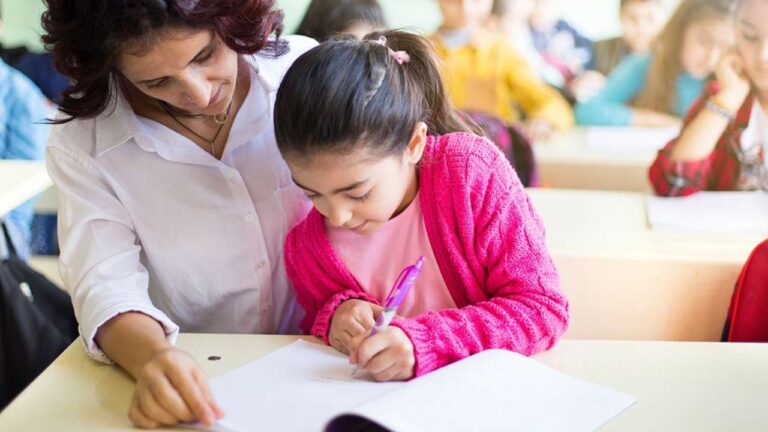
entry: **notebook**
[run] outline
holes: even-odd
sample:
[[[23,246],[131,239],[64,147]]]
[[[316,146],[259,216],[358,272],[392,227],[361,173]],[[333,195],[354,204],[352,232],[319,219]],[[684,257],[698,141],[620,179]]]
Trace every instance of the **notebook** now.
[[[586,134],[586,146],[589,151],[609,154],[630,155],[637,155],[654,154],[663,147],[680,133],[678,128],[655,128],[633,127],[588,127]]]
[[[655,229],[661,229],[681,231],[752,235],[768,235],[768,193],[759,192],[700,192],[687,197],[677,197],[673,198],[652,196],[646,197],[646,210],[650,226]]]
[[[635,400],[629,396],[561,373],[525,356],[502,350],[485,351],[408,382],[377,383],[368,377],[352,378],[353,368],[346,357],[329,347],[303,341],[297,342],[211,380],[211,389],[226,415],[213,430],[232,432],[269,431],[350,431],[389,430],[401,432],[522,430],[527,431],[590,431],[598,428],[633,404]]]

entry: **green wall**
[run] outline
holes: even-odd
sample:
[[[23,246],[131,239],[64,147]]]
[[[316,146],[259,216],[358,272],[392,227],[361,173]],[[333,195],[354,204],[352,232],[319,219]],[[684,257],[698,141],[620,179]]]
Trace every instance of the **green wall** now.
[[[0,34],[0,42],[7,46],[26,45],[36,49],[42,49],[39,41],[40,27],[40,16],[44,9],[43,0],[2,0],[2,15],[5,25]],[[617,12],[619,0],[560,0],[566,18],[587,35],[594,38],[600,38],[612,35],[618,31]],[[440,21],[436,0],[380,0],[391,28],[407,28],[423,32],[433,31]],[[278,6],[284,9],[286,16],[286,27],[290,32],[298,25],[309,0],[277,0]],[[680,0],[663,0],[668,10],[672,9]]]

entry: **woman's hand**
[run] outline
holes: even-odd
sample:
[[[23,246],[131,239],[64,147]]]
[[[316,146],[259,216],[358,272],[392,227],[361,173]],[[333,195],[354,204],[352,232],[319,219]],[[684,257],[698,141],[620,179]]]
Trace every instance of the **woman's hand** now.
[[[136,386],[129,411],[129,418],[137,426],[143,428],[155,428],[174,425],[181,422],[198,421],[210,427],[216,420],[223,417],[223,412],[213,399],[205,375],[191,356],[185,352],[175,348],[169,348],[156,353],[138,372]]]
[[[355,364],[362,369],[366,369],[376,381],[407,380],[413,376],[415,363],[414,347],[407,335],[400,328],[391,326],[369,338],[366,334],[359,335],[352,340],[352,347],[350,355],[350,363]]]
[[[723,105],[723,108],[734,113],[739,109],[750,92],[751,86],[745,71],[743,61],[737,52],[734,50],[722,56],[715,72],[717,80],[720,85],[720,90],[715,97],[718,103]]]
[[[343,302],[338,306],[334,312],[329,333],[329,339],[331,346],[347,356],[350,351],[350,344],[353,338],[362,334],[367,335],[374,325],[376,320],[381,312],[382,308],[381,306],[358,299],[351,299]]]

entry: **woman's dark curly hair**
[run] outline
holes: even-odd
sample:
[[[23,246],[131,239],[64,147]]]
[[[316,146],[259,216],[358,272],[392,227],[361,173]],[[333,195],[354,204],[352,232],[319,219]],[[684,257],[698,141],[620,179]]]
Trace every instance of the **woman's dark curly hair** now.
[[[229,48],[240,54],[253,54],[259,52],[276,56],[283,54],[287,48],[286,43],[279,39],[282,29],[283,12],[273,8],[275,0],[44,0],[48,10],[42,14],[43,35],[42,40],[53,55],[55,67],[72,81],[72,86],[64,91],[59,110],[69,116],[53,123],[64,123],[76,118],[94,117],[105,111],[110,103],[115,101],[113,92],[119,87],[112,85],[119,75],[116,65],[119,53],[126,48],[134,50],[148,49],[162,30],[172,27],[214,30]],[[278,37],[270,40],[273,33]]]

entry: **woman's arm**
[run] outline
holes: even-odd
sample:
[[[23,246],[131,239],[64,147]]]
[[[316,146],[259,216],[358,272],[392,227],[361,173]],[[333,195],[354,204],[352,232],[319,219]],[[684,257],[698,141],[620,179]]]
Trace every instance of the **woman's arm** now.
[[[210,425],[222,413],[211,397],[205,376],[190,355],[172,347],[171,342],[178,332],[178,327],[162,312],[153,306],[148,294],[149,275],[140,260],[141,249],[130,219],[121,204],[88,156],[54,146],[48,149],[48,170],[59,190],[59,232],[61,249],[60,262],[62,280],[72,298],[82,337],[91,356],[102,361],[115,361],[137,380],[129,414],[130,419],[140,427],[153,428],[196,419]],[[55,139],[66,139],[67,134],[62,133]]]

